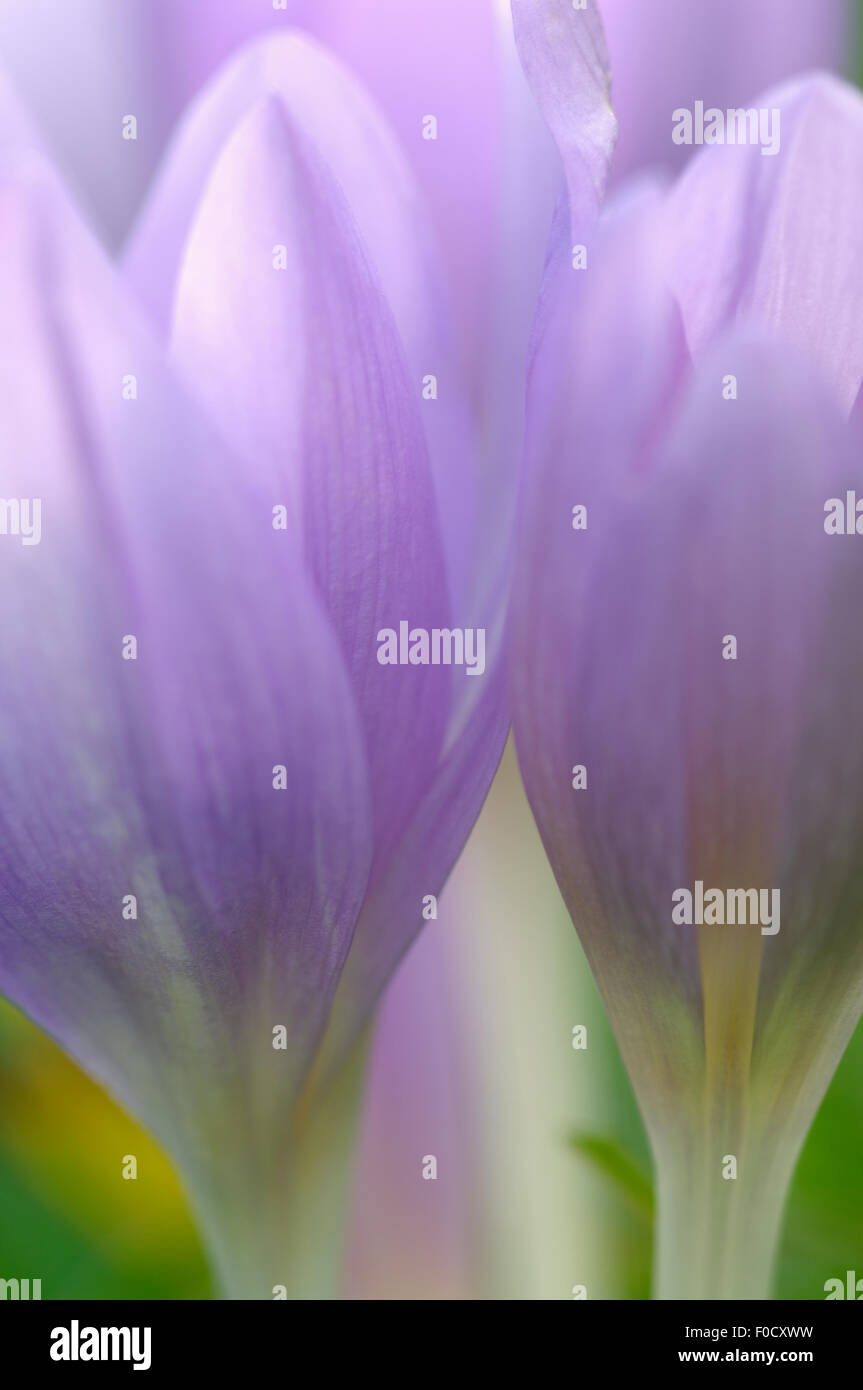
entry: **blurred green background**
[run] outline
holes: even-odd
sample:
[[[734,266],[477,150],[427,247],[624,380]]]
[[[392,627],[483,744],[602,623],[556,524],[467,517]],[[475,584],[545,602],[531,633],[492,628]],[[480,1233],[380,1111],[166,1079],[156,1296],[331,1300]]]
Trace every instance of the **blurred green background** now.
[[[0,1278],[42,1278],[43,1298],[134,1299],[178,1299],[210,1297],[210,1283],[200,1246],[177,1181],[167,1161],[143,1131],[45,1035],[6,1003],[0,1003]],[[122,1180],[123,1159],[128,1154],[137,1157],[138,1180]]]
[[[0,1278],[41,1278],[45,1299],[183,1299],[211,1298],[212,1286],[200,1242],[177,1177],[153,1141],[28,1020],[0,1000]],[[535,884],[546,872],[510,755],[457,874],[460,885],[472,878],[469,909],[463,892],[461,934],[474,928],[491,861],[497,876],[498,903],[470,963],[474,995],[487,974],[487,997],[478,1001],[492,1016],[514,1010],[536,1011],[537,979],[546,971],[549,995],[568,996],[559,1020],[589,1020],[592,1056],[602,1059],[591,1080],[592,1098],[573,1078],[570,1121],[560,1124],[560,1102],[526,1161],[537,1165],[536,1181],[542,1185],[542,1153],[559,1168],[562,1155],[569,1166],[576,1219],[558,1238],[569,1241],[583,1210],[590,1232],[585,1263],[595,1274],[589,1296],[643,1299],[650,1295],[652,1182],[647,1144],[628,1080],[572,929],[550,879],[537,895]],[[823,1299],[824,1280],[855,1269],[863,1278],[863,1027],[861,1023],[827,1093],[798,1165],[787,1212],[775,1294],[786,1299]],[[520,941],[529,929],[538,973],[503,984],[493,969],[507,943]],[[528,880],[547,920],[526,922],[517,907],[517,889]],[[500,1269],[474,1272],[476,1297],[507,1286]],[[485,1204],[486,1226],[505,1225],[505,1183]],[[863,0],[859,0],[856,70],[863,86]],[[137,1157],[138,1180],[122,1180],[125,1155]],[[538,1075],[553,1065],[537,1048],[537,1057],[526,1059]],[[504,923],[500,903],[512,897],[511,920]]]

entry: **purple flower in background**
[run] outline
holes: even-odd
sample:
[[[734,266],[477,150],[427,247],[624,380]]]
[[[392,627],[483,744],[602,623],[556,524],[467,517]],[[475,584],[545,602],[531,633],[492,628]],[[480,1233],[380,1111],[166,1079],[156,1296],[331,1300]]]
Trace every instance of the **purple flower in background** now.
[[[557,217],[536,329],[529,390],[527,455],[513,621],[515,732],[526,788],[553,868],[603,995],[650,1133],[659,1188],[658,1297],[767,1298],[783,1205],[800,1146],[863,1006],[863,709],[861,705],[863,562],[855,501],[860,477],[859,393],[863,376],[863,281],[859,266],[860,189],[863,184],[863,99],[833,77],[803,77],[756,99],[755,108],[779,115],[780,152],[766,158],[756,139],[705,149],[671,190],[646,181],[626,188],[596,217],[613,141],[603,40],[596,10],[577,12],[562,0],[514,5],[524,64],[562,149],[570,198]]]
[[[614,179],[625,178],[646,165],[679,171],[690,152],[668,139],[671,112],[702,99],[706,107],[747,107],[760,92],[812,67],[842,71],[853,46],[854,5],[847,0],[695,0],[598,0],[608,40],[615,111],[620,123],[620,138],[614,155]]]
[[[306,38],[280,36],[241,55],[202,99],[180,137],[120,275],[83,226],[12,98],[4,98],[0,219],[4,239],[0,387],[7,530],[0,538],[5,603],[0,742],[2,802],[0,987],[152,1127],[186,1174],[225,1290],[235,1297],[314,1296],[331,1288],[341,1222],[341,1181],[361,1035],[382,988],[422,923],[424,901],[439,892],[480,808],[506,736],[500,653],[506,562],[480,554],[475,523],[473,425],[453,359],[444,300],[419,198],[399,148],[362,88],[330,55]]]

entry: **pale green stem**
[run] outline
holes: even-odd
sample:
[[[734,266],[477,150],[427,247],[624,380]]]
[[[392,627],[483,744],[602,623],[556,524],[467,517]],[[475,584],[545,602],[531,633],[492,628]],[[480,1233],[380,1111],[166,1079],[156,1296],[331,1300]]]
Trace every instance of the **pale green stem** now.
[[[784,1206],[798,1149],[783,1136],[767,1132],[752,1091],[752,1057],[763,941],[759,933],[732,938],[708,928],[699,931],[704,1027],[704,1067],[702,1097],[690,1108],[688,1129],[677,1128],[656,1143],[659,1177],[655,1296],[660,1299],[730,1300],[769,1300]]]
[[[658,1152],[658,1202],[655,1262],[654,1297],[663,1300],[765,1300],[770,1298],[782,1216],[796,1156],[784,1145],[760,1143],[754,1138],[725,1147],[706,1126],[691,1148]],[[733,1153],[737,1160],[737,1178],[722,1175],[730,1170],[726,1156]]]
[[[191,1178],[192,1201],[200,1215],[202,1231],[221,1298],[232,1300],[271,1300],[279,1296],[292,1300],[328,1300],[340,1297],[345,1234],[366,1050],[361,1045],[325,1092],[316,1095],[292,1125],[290,1138],[275,1157],[263,1164],[246,1153],[242,1131],[225,1135],[223,1148],[207,1157],[197,1181]]]

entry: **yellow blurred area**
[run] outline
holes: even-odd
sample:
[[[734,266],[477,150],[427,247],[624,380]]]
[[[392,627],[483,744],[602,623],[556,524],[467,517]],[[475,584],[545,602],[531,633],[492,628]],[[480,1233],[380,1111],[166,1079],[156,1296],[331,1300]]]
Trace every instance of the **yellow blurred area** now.
[[[165,1260],[181,1254],[185,1259],[199,1244],[182,1189],[169,1162],[150,1136],[28,1019],[0,999],[0,1140],[9,1159],[19,1168],[26,1182],[109,1255],[121,1246],[127,1256]],[[137,1179],[123,1179],[124,1158],[129,1154],[137,1159]]]

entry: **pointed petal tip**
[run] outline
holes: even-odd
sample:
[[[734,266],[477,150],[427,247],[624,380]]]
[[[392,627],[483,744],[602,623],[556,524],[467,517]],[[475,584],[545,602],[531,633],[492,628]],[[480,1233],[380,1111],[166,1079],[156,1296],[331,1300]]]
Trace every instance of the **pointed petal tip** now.
[[[589,228],[602,203],[618,133],[617,121],[611,103],[610,61],[601,18],[595,0],[587,0],[586,9],[577,9],[565,0],[511,0],[517,47],[527,78],[560,151],[569,190],[571,219],[574,229]]]
[[[849,412],[863,381],[863,339],[860,277],[856,274],[863,179],[863,96],[829,72],[814,71],[767,92],[752,109],[771,119],[769,141],[759,125],[759,139],[730,139],[702,147],[666,199],[667,278],[682,308],[690,350],[699,355],[729,327],[753,322],[808,353]],[[828,234],[831,255],[823,254]]]

